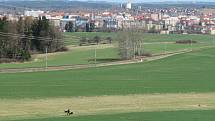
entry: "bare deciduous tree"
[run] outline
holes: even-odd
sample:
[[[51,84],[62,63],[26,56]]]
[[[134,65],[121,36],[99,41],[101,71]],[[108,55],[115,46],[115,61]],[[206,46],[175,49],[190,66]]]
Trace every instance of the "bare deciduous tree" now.
[[[144,52],[143,47],[143,39],[141,35],[142,33],[136,30],[124,30],[118,33],[118,41],[119,51],[119,55],[120,55],[122,59],[131,59],[136,57],[134,56],[139,56],[143,55]]]

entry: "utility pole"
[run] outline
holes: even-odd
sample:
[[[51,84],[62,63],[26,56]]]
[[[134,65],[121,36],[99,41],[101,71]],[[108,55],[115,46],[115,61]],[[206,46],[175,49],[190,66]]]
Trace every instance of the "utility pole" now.
[[[191,38],[191,51],[193,51],[193,42]]]
[[[212,35],[212,47],[214,44],[214,35]]]
[[[168,43],[164,42],[164,53],[166,56],[167,52],[167,44]]]
[[[48,61],[47,63],[48,57],[47,58],[48,50],[48,49],[47,46],[45,52],[46,50],[46,70],[48,66]]]
[[[133,52],[134,50],[134,60],[136,57],[135,53],[136,55],[136,51],[135,42],[133,46],[134,46]]]
[[[95,45],[94,58],[94,63],[96,67],[96,63],[97,59],[96,61],[97,55],[97,45]]]

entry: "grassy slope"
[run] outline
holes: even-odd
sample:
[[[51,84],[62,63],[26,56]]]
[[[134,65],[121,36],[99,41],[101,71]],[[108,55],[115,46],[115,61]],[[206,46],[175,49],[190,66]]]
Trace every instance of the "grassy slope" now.
[[[48,56],[48,66],[58,66],[63,65],[82,64],[88,64],[95,63],[91,61],[94,59],[94,55],[95,51],[93,46],[87,46],[89,47],[77,48],[72,48],[70,51],[62,53],[58,53],[55,55]],[[190,49],[191,47],[191,46],[190,45],[178,44],[159,44],[155,43],[153,44],[148,44],[144,45],[145,51],[154,54],[158,54],[167,52],[178,51],[184,49]],[[109,47],[107,48],[105,47],[110,45],[100,45],[100,48],[97,49],[97,62],[100,59],[106,60],[108,63],[108,59],[118,59],[119,57],[118,52],[116,47]],[[45,55],[41,56],[43,57],[35,57],[39,60],[38,61],[34,61],[23,63],[8,63],[0,64],[0,68],[16,68],[35,67],[45,67]],[[192,48],[198,48],[210,45],[208,44],[202,44],[198,43],[200,44],[195,44],[193,45]],[[101,47],[104,46],[104,48]]]
[[[69,51],[64,53],[59,53],[55,55],[48,56],[48,66],[56,66],[63,65],[80,64],[88,64],[93,63],[87,60],[94,59],[94,47],[85,47],[83,48],[73,48]],[[10,63],[0,64],[0,68],[16,68],[33,67],[45,67],[45,55],[42,57],[38,57],[38,61],[34,61],[25,63]],[[108,48],[104,48],[100,47],[101,48],[97,49],[97,58],[100,59],[113,59],[118,58],[117,49],[112,47]],[[100,45],[105,47],[107,45]]]
[[[94,55],[95,51],[93,47],[86,47],[90,49],[84,49],[80,48],[76,49],[73,49],[67,52],[63,53],[59,53],[55,55],[48,56],[48,66],[59,66],[63,65],[82,64],[90,64],[95,63],[91,60],[94,60]],[[178,44],[160,44],[154,43],[156,44],[150,44],[144,45],[145,51],[154,54],[158,54],[162,53],[169,52],[177,51],[185,49],[191,49],[191,47],[190,45]],[[35,67],[45,67],[45,55],[41,56],[43,57],[35,57],[39,60],[38,61],[34,61],[23,63],[8,63],[0,64],[0,69],[3,68],[16,68]],[[102,62],[98,60],[100,59],[107,60],[103,62],[107,62],[111,61],[107,59],[119,59],[117,48],[111,47],[109,48],[97,49],[97,62]],[[192,46],[193,49],[197,48],[204,47],[208,46],[208,44],[196,44]]]
[[[143,33],[142,35],[144,42],[174,42],[178,40],[186,40],[191,39],[197,41],[213,43],[215,44],[215,40],[214,36],[208,35],[189,35],[175,34],[167,35],[153,34]],[[104,39],[107,37],[111,37],[116,41],[118,36],[121,36],[117,33],[113,33],[97,32],[88,33],[84,32],[78,32],[74,33],[65,33],[65,38],[66,36],[65,43],[67,45],[78,45],[79,43],[79,39],[75,38],[75,39],[72,37],[86,37],[90,39],[91,39],[96,36],[99,36]]]
[[[129,94],[152,93],[173,93],[196,92],[215,92],[215,86],[214,75],[215,67],[214,63],[215,59],[215,48],[202,51],[178,55],[160,60],[155,61],[146,63],[136,64],[120,66],[115,66],[98,68],[94,68],[75,70],[64,71],[48,72],[27,73],[7,74],[0,74],[0,98],[23,98],[49,97],[72,96],[81,96],[114,95]]]
[[[88,60],[94,58],[94,48],[92,47],[87,47],[91,49],[87,49],[73,48],[69,51],[68,52],[59,54],[49,57],[48,58],[48,65],[51,66],[67,65],[76,64],[89,64],[93,62],[88,62]],[[198,41],[205,42],[204,44],[200,43],[196,44],[193,45],[193,48],[198,48],[204,46],[211,45],[215,45],[215,40],[213,40],[213,36],[207,35],[169,35],[149,34],[143,34],[142,37],[143,35],[144,42],[174,42],[177,40],[181,40],[192,39]],[[155,44],[144,45],[145,51],[154,54],[160,53],[164,53],[166,49],[166,51],[175,51],[183,49],[188,49],[192,47],[189,45],[169,44],[161,44],[153,43]],[[79,37],[87,36],[88,38],[92,38],[97,35],[101,37],[101,38],[105,38],[110,36],[115,40],[117,40],[117,36],[120,36],[116,33],[106,33],[102,32],[98,33],[99,32],[85,33],[80,33],[76,32],[78,33],[65,33],[66,38],[67,37],[65,41],[67,45],[71,45],[75,43],[77,43],[74,45],[77,45],[78,39],[67,39],[74,36]],[[24,63],[3,64],[0,64],[0,68],[14,68],[35,67],[44,67],[45,65],[45,56],[38,58],[39,61],[35,61]],[[104,49],[98,49],[97,52],[97,57],[100,59],[105,59],[109,58],[113,59],[118,58],[118,53],[116,48],[106,48]]]
[[[194,49],[204,47],[212,45],[208,43],[199,43],[191,45],[189,44],[183,44],[167,43],[154,43],[152,44],[146,44],[143,46],[145,51],[153,54],[158,54],[167,52],[171,52],[178,51],[186,49]]]
[[[80,39],[78,38],[85,37],[91,39],[92,39],[96,36],[102,37],[100,38],[102,39],[106,39],[108,37],[113,37],[111,38],[115,39],[117,38],[117,34],[115,33],[99,32],[89,32],[91,33],[87,32],[76,32],[74,33],[67,33],[63,34],[65,35],[65,44],[68,45],[79,45],[79,41]],[[74,38],[75,37],[77,38]]]
[[[37,119],[29,120],[31,119],[21,121],[213,121],[215,117],[215,110],[209,110],[207,111],[184,111],[166,112],[153,112],[135,113],[118,114],[112,115],[105,115],[87,116],[78,117],[56,118],[41,119]]]
[[[200,42],[209,42],[213,43],[215,40],[214,41],[214,36],[208,35],[190,35],[174,34],[167,35],[153,34],[143,34],[144,41],[147,42],[164,42],[162,41],[174,42],[178,40],[190,40],[188,39],[194,40]]]

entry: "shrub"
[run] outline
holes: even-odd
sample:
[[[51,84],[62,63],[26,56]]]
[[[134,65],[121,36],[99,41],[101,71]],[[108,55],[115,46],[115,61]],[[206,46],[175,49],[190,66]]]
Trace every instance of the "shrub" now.
[[[197,43],[197,41],[191,40],[179,40],[175,42],[177,43],[175,44],[186,44]]]

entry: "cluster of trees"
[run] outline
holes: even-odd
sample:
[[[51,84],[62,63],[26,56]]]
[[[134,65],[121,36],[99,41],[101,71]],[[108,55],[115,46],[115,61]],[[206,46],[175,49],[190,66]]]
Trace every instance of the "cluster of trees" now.
[[[97,44],[98,46],[99,43],[106,44],[111,44],[113,40],[111,37],[104,38],[104,39],[99,36],[97,36],[93,37],[92,39],[90,39],[86,37],[82,37],[80,40],[80,46],[86,45],[90,45]]]
[[[124,30],[120,32],[118,32],[119,36],[118,34],[119,39],[118,37],[119,44],[118,42],[119,50],[119,55],[120,55],[122,59],[131,59],[136,57],[137,56],[145,56],[150,54],[144,52],[143,43],[143,39],[141,35],[143,33],[136,31],[138,30]]]
[[[86,23],[86,25],[84,26],[75,26],[75,24],[71,21],[69,22],[65,25],[65,28],[66,32],[94,32],[95,30],[95,24],[92,22]]]
[[[5,61],[22,61],[29,60],[31,57],[31,53],[34,52],[42,52],[42,53],[46,52],[46,48],[49,52],[54,52],[63,50],[65,48],[64,45],[62,35],[58,28],[57,28],[50,22],[45,17],[38,19],[33,19],[30,17],[22,18],[21,16],[18,21],[12,21],[8,20],[5,16],[0,21],[0,62]]]

